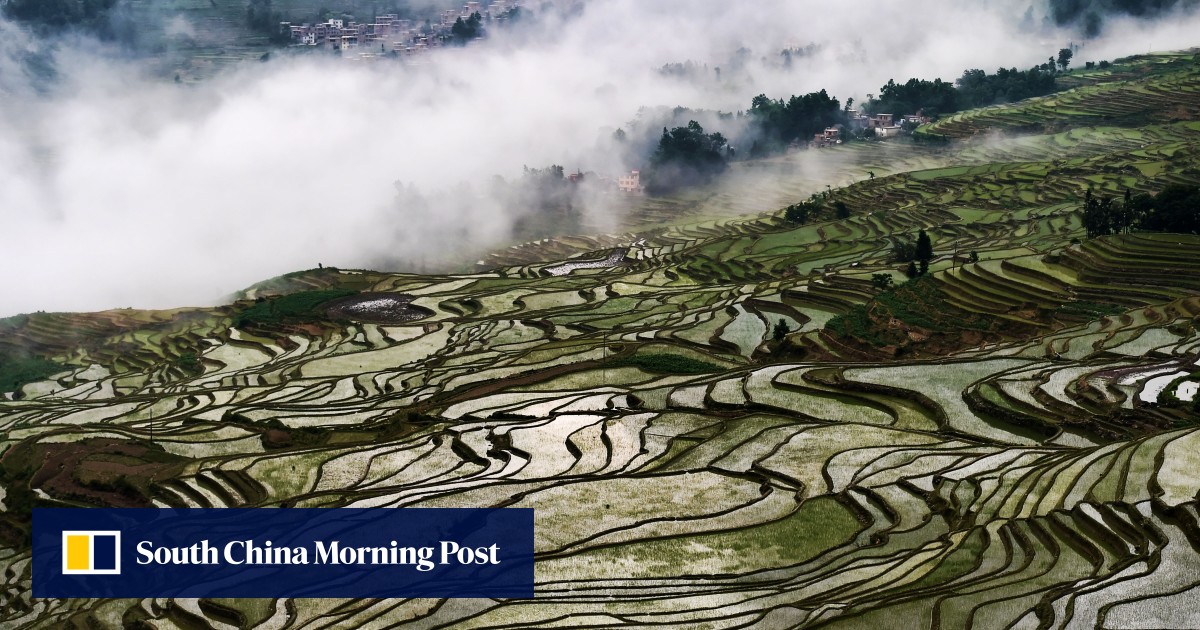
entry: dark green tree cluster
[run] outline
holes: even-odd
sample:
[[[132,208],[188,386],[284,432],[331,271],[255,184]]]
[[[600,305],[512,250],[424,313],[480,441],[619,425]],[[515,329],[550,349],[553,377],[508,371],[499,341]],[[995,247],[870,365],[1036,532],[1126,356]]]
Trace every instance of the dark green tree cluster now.
[[[608,362],[607,367],[613,368],[624,367],[635,367],[649,372],[669,374],[705,374],[725,371],[726,368],[690,357],[672,354],[650,353],[652,354],[636,354],[624,357],[618,357]]]
[[[727,141],[721,133],[708,134],[699,123],[693,120],[685,127],[679,127],[669,130],[664,128],[659,144],[651,158],[646,187],[648,192],[655,194],[666,193],[686,186],[706,184],[726,170],[729,149]]]
[[[1092,238],[1125,232],[1131,227],[1132,219],[1129,213],[1128,195],[1125,203],[1117,203],[1110,196],[1098,197],[1093,195],[1090,189],[1085,196],[1082,222],[1086,232],[1087,238]]]
[[[807,223],[811,219],[816,217],[821,213],[824,208],[823,201],[818,197],[814,195],[813,199],[788,206],[785,211],[785,220],[796,225]]]
[[[1065,72],[1068,68],[1073,57],[1073,51],[1069,48],[1064,48],[1059,51],[1057,58],[1057,64],[1061,70]]]
[[[65,370],[65,366],[43,358],[23,355],[0,353],[0,393],[7,392],[17,392],[26,384],[42,380]]]
[[[2,3],[2,12],[5,17],[16,20],[44,26],[58,27],[71,26],[96,26],[105,18],[108,11],[117,4],[117,0],[8,0]]]
[[[320,321],[327,318],[321,306],[335,299],[357,295],[357,291],[345,289],[329,289],[305,291],[258,301],[235,315],[232,324],[233,328],[242,328],[248,325],[266,326],[279,325],[293,322]]]
[[[250,0],[246,9],[246,20],[247,26],[253,30],[260,31],[270,29],[277,16],[272,9],[272,0]]]
[[[1175,184],[1167,187],[1153,197],[1143,194],[1132,196],[1127,203],[1129,207],[1127,213],[1138,229],[1150,231],[1192,233],[1200,232],[1200,187]]]
[[[291,42],[291,34],[282,30],[279,23],[284,20],[282,14],[273,9],[272,0],[249,0],[246,11],[246,23],[248,28],[253,31],[268,36],[274,44],[285,44]]]
[[[768,149],[778,149],[797,139],[806,139],[832,125],[845,122],[845,115],[837,99],[830,96],[825,90],[799,96],[793,96],[785,102],[783,99],[773,100],[764,95],[759,95],[753,99],[749,114]],[[760,145],[759,152],[766,152]]]
[[[183,352],[174,363],[180,369],[189,374],[202,374],[204,370],[202,363],[196,353],[192,352]]]
[[[881,88],[879,96],[868,103],[865,109],[870,113],[890,113],[901,115],[919,112],[931,117],[988,105],[1011,102],[1052,93],[1058,90],[1054,69],[1055,62],[1052,58],[1048,63],[1025,71],[1001,68],[991,75],[980,69],[968,69],[953,84],[936,79],[932,81],[913,78],[902,84],[891,80]],[[1069,64],[1071,51],[1064,48],[1059,57],[1060,63]]]
[[[881,88],[878,98],[869,99],[863,109],[870,114],[888,113],[902,115],[920,112],[931,117],[986,105],[1016,101],[1055,92],[1059,88],[1055,78],[1054,61],[1051,57],[1048,70],[1040,66],[1024,71],[1002,68],[990,75],[981,69],[967,70],[954,84],[937,79],[931,81],[914,78],[902,83],[891,80]],[[795,141],[804,141],[828,127],[847,123],[852,99],[842,108],[838,100],[824,90],[782,99],[772,99],[763,94],[756,96],[746,114],[750,119],[753,132],[747,140],[751,144],[748,155],[752,158],[762,157],[779,151]],[[664,74],[684,74],[695,71],[698,66],[689,62],[684,64],[668,64],[661,69]],[[1069,64],[1071,50],[1062,49],[1059,59],[1064,64]],[[874,135],[873,129],[863,131],[864,136]]]
[[[803,224],[807,222],[809,217],[810,209],[806,203],[794,204],[786,208],[785,213],[785,220],[793,224]]]
[[[967,109],[1001,103],[1013,102],[1033,97],[1054,93],[1057,89],[1057,83],[1053,73],[1036,67],[1025,71],[1001,68],[994,74],[989,75],[985,71],[977,69],[967,70],[956,82],[958,97],[957,106],[962,109]]]
[[[919,275],[927,275],[929,264],[933,257],[933,252],[931,240],[926,231],[923,229],[919,231],[915,253],[915,258],[919,265]]]
[[[1162,232],[1195,233],[1200,232],[1200,187],[1176,184],[1166,187],[1156,195],[1143,194],[1133,195],[1127,190],[1123,200],[1118,202],[1110,197],[1098,197],[1088,191],[1083,204],[1083,223],[1088,238],[1124,233],[1134,229],[1143,231]]]
[[[460,45],[464,45],[468,42],[483,35],[482,20],[481,13],[475,12],[465,20],[461,17],[457,19],[451,28],[451,33],[454,43]]]
[[[879,97],[869,102],[868,109],[869,113],[892,113],[898,116],[923,111],[925,115],[932,116],[959,111],[958,94],[954,84],[937,79],[930,81],[912,78],[903,84],[890,80],[887,84],[881,87]]]

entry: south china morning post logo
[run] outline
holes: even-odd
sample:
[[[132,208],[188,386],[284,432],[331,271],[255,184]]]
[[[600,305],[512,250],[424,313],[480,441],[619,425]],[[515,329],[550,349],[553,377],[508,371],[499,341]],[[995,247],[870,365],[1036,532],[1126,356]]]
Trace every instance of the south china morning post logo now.
[[[35,508],[33,513],[32,596],[53,598],[180,597],[495,598],[533,598],[533,509],[365,508],[96,509]]]
[[[121,559],[120,548],[121,532],[117,530],[95,531],[69,531],[63,531],[61,536],[62,574],[67,575],[119,575],[121,571]]]

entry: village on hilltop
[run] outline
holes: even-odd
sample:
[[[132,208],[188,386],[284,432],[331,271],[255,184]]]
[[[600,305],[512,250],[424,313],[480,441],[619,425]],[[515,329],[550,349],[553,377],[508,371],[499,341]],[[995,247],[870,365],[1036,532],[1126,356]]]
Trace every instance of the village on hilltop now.
[[[494,0],[490,2],[468,1],[458,10],[444,10],[428,20],[403,19],[397,14],[376,15],[371,22],[359,22],[348,18],[331,18],[318,24],[280,22],[280,32],[289,35],[293,46],[320,48],[335,51],[351,59],[367,59],[385,56],[414,56],[455,43],[463,43],[464,30],[470,38],[482,38],[482,24],[500,25],[515,18],[526,5],[539,0]],[[922,112],[900,116],[889,113],[869,115],[854,109],[845,110],[847,124],[834,124],[817,133],[809,141],[799,138],[788,145],[788,151],[829,148],[852,138],[872,138],[880,140],[898,136],[930,121]],[[641,170],[632,170],[613,178],[599,177],[601,188],[615,192],[636,195],[644,194],[646,189]],[[576,184],[581,183],[583,175],[564,177]],[[552,4],[556,0],[540,0],[544,4]]]
[[[849,131],[861,135],[865,132],[880,140],[898,136],[903,132],[928,123],[930,119],[919,112],[897,118],[893,113],[882,113],[869,116],[861,113],[857,110],[848,110]],[[842,143],[848,126],[837,124],[826,128],[823,132],[816,133],[808,144],[809,148],[825,148]],[[793,145],[793,149],[799,146]]]
[[[401,19],[396,13],[377,16],[369,24],[341,19],[330,19],[318,24],[294,24],[286,21],[280,24],[281,32],[290,33],[293,44],[299,46],[324,47],[341,52],[357,52],[363,57],[378,54],[415,55],[445,45],[455,37],[455,24],[469,24],[474,20],[477,25],[485,22],[499,24],[511,19],[523,3],[519,0],[495,0],[485,6],[482,2],[472,1],[465,4],[461,10],[445,10],[432,19],[423,22],[409,19]]]
[[[890,113],[866,115],[857,110],[847,110],[848,125],[838,124],[827,127],[824,131],[814,134],[811,140],[806,142],[800,139],[793,141],[788,147],[788,153],[806,149],[821,149],[840,145],[852,135],[858,138],[872,138],[879,140],[897,137],[904,133],[909,133],[918,126],[930,123],[930,118],[919,112],[898,117]],[[616,190],[621,193],[640,195],[646,193],[640,170],[633,170],[616,178]],[[611,180],[601,178],[607,189],[611,187]]]

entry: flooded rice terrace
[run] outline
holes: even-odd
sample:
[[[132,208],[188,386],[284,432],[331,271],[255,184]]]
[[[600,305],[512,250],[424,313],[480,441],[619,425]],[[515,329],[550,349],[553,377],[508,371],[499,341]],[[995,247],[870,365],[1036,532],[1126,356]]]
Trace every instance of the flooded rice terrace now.
[[[431,310],[412,304],[414,297],[410,295],[390,293],[365,293],[360,295],[352,296],[335,300],[325,307],[327,314],[332,318],[339,318],[371,323],[385,324],[402,323],[423,319],[435,315]]]

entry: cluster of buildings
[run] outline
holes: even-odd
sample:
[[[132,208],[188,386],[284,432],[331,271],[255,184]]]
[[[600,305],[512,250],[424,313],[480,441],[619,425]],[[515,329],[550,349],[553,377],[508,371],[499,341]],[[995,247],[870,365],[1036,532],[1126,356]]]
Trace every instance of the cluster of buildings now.
[[[440,14],[438,25],[448,29],[459,19],[467,20],[477,12],[485,19],[500,19],[507,13],[518,6],[518,2],[514,0],[496,0],[485,7],[482,2],[467,2],[461,10],[445,10]]]
[[[341,51],[360,49],[368,53],[386,53],[411,54],[423,52],[443,45],[456,21],[460,19],[466,20],[477,13],[486,21],[503,21],[511,11],[521,5],[521,0],[495,0],[485,6],[483,2],[467,2],[461,10],[447,10],[438,15],[436,21],[417,22],[391,14],[376,16],[372,22],[364,23],[339,19],[331,19],[319,24],[307,24],[296,25],[286,21],[280,24],[281,31],[289,32],[294,44],[304,46],[322,46]]]
[[[849,110],[848,115],[849,129],[853,132],[861,132],[867,129],[873,129],[876,138],[886,138],[898,136],[906,124],[912,126],[917,126],[928,123],[929,119],[920,112],[898,118],[891,113],[883,113],[870,116],[863,115],[857,110]],[[843,125],[838,124],[827,128],[823,132],[815,134],[809,145],[815,148],[823,148],[842,143]]]
[[[640,194],[644,192],[644,187],[640,181],[640,172],[637,170],[632,170],[629,174],[618,177],[617,184],[618,190],[623,193]]]

